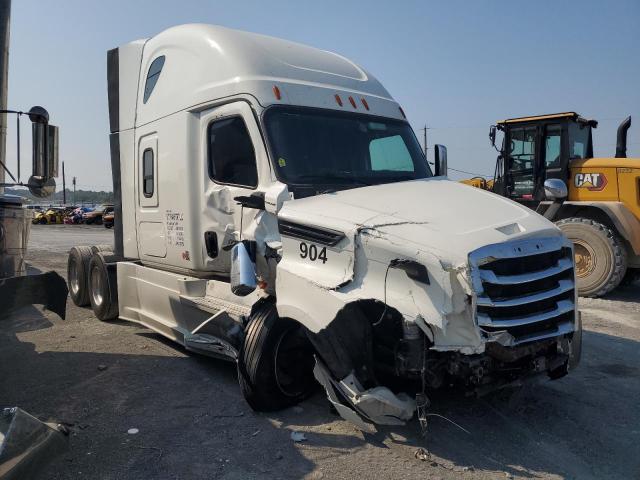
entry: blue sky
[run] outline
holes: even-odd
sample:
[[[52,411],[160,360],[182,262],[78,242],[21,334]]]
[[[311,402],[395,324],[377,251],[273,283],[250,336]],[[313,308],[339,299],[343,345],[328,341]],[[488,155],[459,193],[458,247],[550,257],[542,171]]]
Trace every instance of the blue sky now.
[[[212,23],[285,38],[343,54],[373,73],[402,105],[416,132],[426,123],[429,127],[429,144],[444,143],[449,149],[449,167],[491,175],[497,153],[488,145],[487,128],[497,120],[510,117],[573,110],[601,122],[594,134],[596,156],[613,156],[617,124],[629,113],[635,118],[629,134],[630,155],[640,156],[640,1],[442,1],[319,1],[111,0],[107,2],[71,0],[14,0],[12,12],[9,95],[9,108],[26,109],[37,103],[49,109],[51,122],[60,126],[60,156],[66,163],[67,178],[77,176],[79,188],[111,189],[108,143],[108,121],[106,87],[106,50],[135,39],[150,36],[172,25],[194,22]],[[11,165],[15,147],[14,125],[10,118],[8,152]],[[452,178],[462,178],[468,175],[451,173]]]

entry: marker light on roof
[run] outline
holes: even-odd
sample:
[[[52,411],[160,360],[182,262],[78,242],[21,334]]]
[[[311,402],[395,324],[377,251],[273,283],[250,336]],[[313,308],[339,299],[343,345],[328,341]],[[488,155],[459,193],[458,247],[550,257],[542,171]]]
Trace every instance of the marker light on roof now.
[[[399,110],[405,120],[407,118],[404,111],[403,111],[402,107],[399,107]]]
[[[343,103],[339,95],[337,94],[335,94],[335,99],[338,105],[342,107],[343,105]]]
[[[367,101],[363,98],[361,98],[361,101],[363,105],[367,111],[369,110],[369,106]]]
[[[352,98],[354,97],[349,96],[349,101],[354,109],[357,109],[356,103],[354,99]]]
[[[274,95],[277,100],[281,100],[281,93],[279,88],[275,85],[273,87],[273,91]]]

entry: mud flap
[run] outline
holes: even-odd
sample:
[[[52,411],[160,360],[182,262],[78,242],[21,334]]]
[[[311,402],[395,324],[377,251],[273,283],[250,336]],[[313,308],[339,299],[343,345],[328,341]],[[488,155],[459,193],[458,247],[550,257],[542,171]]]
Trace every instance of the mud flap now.
[[[66,304],[68,293],[67,285],[64,279],[54,271],[51,271],[46,273],[7,278],[0,280],[0,296],[3,300],[2,305],[2,311],[0,311],[0,317],[22,307],[34,304],[40,304],[44,305],[46,309],[55,313],[64,319],[66,312]]]

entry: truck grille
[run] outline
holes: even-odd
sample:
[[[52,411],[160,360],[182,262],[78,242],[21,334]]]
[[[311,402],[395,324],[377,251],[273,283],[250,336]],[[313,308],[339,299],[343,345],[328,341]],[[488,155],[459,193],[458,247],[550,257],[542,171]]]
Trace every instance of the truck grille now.
[[[547,238],[510,242],[486,246],[471,253],[469,257],[473,287],[477,295],[476,304],[476,318],[478,326],[487,333],[505,331],[513,336],[516,344],[562,335],[574,331],[575,307],[575,291],[572,243],[562,237]]]

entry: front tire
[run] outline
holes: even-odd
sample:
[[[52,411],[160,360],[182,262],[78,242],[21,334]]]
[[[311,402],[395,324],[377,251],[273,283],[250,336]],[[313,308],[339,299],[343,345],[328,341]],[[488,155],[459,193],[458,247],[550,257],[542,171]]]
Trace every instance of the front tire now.
[[[625,247],[616,232],[604,225],[588,218],[573,217],[558,221],[557,225],[574,244],[574,252],[578,294],[584,297],[601,297],[616,288],[621,282],[627,269],[627,255]]]
[[[314,360],[312,347],[301,326],[293,320],[279,318],[274,301],[268,300],[259,305],[250,317],[246,330],[245,340],[238,357],[238,374],[241,390],[245,399],[253,410],[266,412],[282,409],[298,403],[307,397],[313,390],[315,383],[313,375]]]

